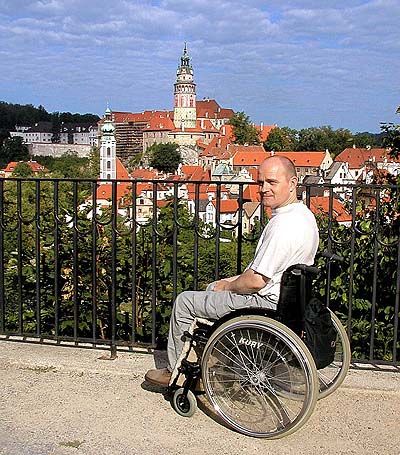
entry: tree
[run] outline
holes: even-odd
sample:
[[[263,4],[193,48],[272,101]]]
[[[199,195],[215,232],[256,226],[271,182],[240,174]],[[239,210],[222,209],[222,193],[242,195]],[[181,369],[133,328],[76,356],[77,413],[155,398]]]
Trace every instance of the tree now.
[[[381,144],[381,140],[379,139],[380,135],[374,134],[367,132],[363,132],[361,133],[356,133],[353,137],[353,144],[358,148],[365,148],[369,146],[372,147],[379,147]]]
[[[162,172],[171,173],[175,172],[178,168],[181,161],[181,156],[176,143],[162,143],[158,144],[154,144],[145,151],[149,154],[149,160],[150,166]]]
[[[14,170],[12,174],[12,177],[35,177],[35,175],[31,168],[28,164],[24,162],[21,162],[16,165]]]
[[[297,144],[297,131],[293,129],[286,127],[280,128],[275,126],[270,132],[267,139],[264,143],[264,148],[268,151],[285,151],[296,150]]]
[[[398,158],[400,155],[400,125],[396,125],[392,123],[381,123],[381,129],[385,134],[383,142],[384,147],[388,148],[390,150],[389,155],[392,158]],[[400,115],[400,105],[397,109],[396,113]]]
[[[253,124],[251,124],[250,118],[243,112],[235,112],[229,120],[229,124],[232,125],[234,136],[235,134],[235,143],[242,145],[247,144],[252,145],[259,144],[259,132]]]
[[[92,177],[95,178],[99,177],[100,173],[100,152],[98,147],[97,146],[93,146],[90,152],[89,157],[89,173],[88,177]]]
[[[22,138],[17,136],[17,137],[8,138],[4,140],[3,144],[0,150],[0,165],[4,167],[11,161],[23,161],[29,159],[29,151],[27,145],[24,144]]]
[[[303,129],[299,131],[297,149],[299,151],[314,151],[329,150],[329,152],[335,156],[342,152],[346,148],[352,145],[352,137],[351,132],[347,129],[343,129],[333,130],[331,126],[323,126],[321,127],[315,127]]]

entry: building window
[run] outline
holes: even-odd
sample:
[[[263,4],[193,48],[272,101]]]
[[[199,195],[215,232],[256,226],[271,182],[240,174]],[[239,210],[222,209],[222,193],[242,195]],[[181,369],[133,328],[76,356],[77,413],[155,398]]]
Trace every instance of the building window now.
[[[111,155],[111,151],[110,147],[107,147],[107,157],[110,157]]]

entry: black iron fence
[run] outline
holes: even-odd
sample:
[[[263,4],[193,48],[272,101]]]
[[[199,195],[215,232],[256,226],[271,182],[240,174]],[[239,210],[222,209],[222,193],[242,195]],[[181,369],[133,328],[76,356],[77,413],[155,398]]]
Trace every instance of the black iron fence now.
[[[176,180],[102,182],[89,180],[0,178],[0,335],[14,336],[110,346],[113,352],[119,346],[161,346],[165,341],[172,304],[177,294],[186,289],[202,289],[212,280],[241,272],[250,260],[260,233],[268,218],[259,204],[247,198],[249,182],[191,182]],[[321,235],[320,253],[325,250],[344,256],[343,262],[327,264],[319,254],[317,260],[322,272],[313,286],[337,313],[347,328],[352,344],[353,359],[399,365],[400,344],[399,331],[400,247],[399,243],[400,203],[398,186],[361,185],[357,186],[305,185],[298,188],[298,195],[316,213]]]

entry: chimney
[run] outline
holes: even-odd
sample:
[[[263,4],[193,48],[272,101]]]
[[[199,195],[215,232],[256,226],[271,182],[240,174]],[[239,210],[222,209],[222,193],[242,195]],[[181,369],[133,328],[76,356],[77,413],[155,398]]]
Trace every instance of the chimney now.
[[[263,130],[263,123],[261,120],[260,124],[260,128],[262,132]]]

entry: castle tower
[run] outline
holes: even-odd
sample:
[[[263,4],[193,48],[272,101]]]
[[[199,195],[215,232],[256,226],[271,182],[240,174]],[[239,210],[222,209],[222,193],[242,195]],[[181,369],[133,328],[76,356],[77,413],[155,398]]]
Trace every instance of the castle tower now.
[[[101,128],[102,135],[100,145],[100,179],[110,180],[111,179],[116,179],[116,141],[114,133],[115,132],[115,128],[111,121],[111,110],[107,107],[104,118],[105,118],[104,123]]]
[[[174,123],[176,128],[196,128],[196,85],[193,81],[193,69],[190,63],[190,58],[187,53],[186,42],[181,59],[181,63],[177,70],[177,79],[174,85]]]

